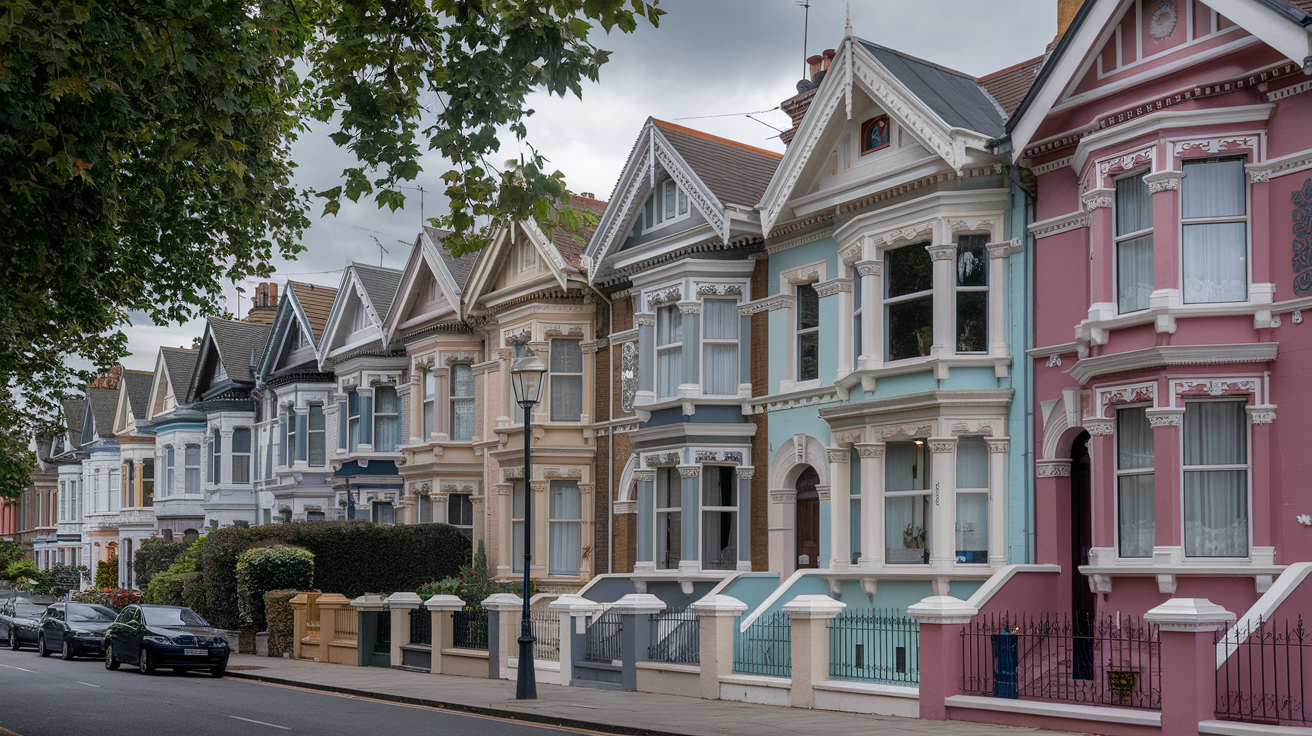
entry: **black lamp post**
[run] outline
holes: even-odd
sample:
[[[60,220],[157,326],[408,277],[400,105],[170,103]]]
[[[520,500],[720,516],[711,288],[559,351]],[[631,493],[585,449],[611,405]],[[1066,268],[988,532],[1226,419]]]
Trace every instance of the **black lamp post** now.
[[[535,642],[532,632],[530,613],[530,589],[532,512],[531,475],[531,411],[540,401],[544,374],[548,371],[546,365],[534,355],[515,359],[510,370],[515,401],[523,409],[524,431],[524,469],[523,473],[524,509],[523,537],[524,557],[523,563],[524,581],[522,593],[523,606],[519,647],[519,657],[516,699],[536,699],[535,667],[533,650]]]

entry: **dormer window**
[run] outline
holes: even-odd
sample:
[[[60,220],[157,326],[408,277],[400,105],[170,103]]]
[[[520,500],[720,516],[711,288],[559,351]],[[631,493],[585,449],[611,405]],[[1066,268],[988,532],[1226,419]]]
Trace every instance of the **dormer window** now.
[[[635,222],[634,234],[644,233],[685,218],[690,215],[690,211],[687,193],[672,179],[665,179],[657,184],[644,203],[642,211]]]
[[[360,304],[353,313],[351,330],[355,332],[363,331],[369,327],[369,319],[364,305]]]
[[[293,326],[292,343],[292,349],[294,350],[309,346],[305,332],[297,326]]]

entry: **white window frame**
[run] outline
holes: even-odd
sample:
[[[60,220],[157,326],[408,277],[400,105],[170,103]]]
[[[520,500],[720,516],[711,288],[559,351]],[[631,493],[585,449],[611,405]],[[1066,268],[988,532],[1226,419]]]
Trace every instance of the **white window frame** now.
[[[953,322],[952,333],[952,346],[954,354],[965,355],[988,355],[990,339],[993,329],[988,293],[991,285],[991,260],[987,246],[989,238],[988,234],[978,233],[962,233],[958,235],[952,263],[953,272],[952,277],[953,299],[951,314]],[[961,293],[985,293],[984,314],[983,324],[985,332],[983,349],[978,351],[960,351],[960,328],[959,323],[960,311],[959,302]],[[962,286],[960,282],[959,261],[962,251],[963,239],[970,237],[984,237],[986,246],[983,250],[984,286]]]
[[[370,327],[371,322],[365,306],[362,301],[358,301],[355,306],[355,310],[352,314],[351,329],[352,333],[363,331]]]
[[[435,415],[436,373],[432,368],[423,368],[422,373],[422,410],[420,420],[420,426],[423,441],[430,441],[435,431],[436,423]]]
[[[222,452],[222,441],[220,432],[216,427],[211,434],[210,444],[211,472],[211,483],[217,484],[221,484]]]
[[[1113,419],[1113,427],[1116,428],[1112,450],[1115,481],[1113,492],[1114,514],[1112,523],[1115,554],[1118,559],[1139,560],[1151,558],[1151,551],[1148,555],[1124,556],[1120,545],[1121,539],[1121,504],[1120,481],[1122,477],[1141,475],[1155,475],[1155,456],[1153,466],[1141,469],[1121,469],[1120,464],[1119,410],[1145,409],[1152,410],[1151,402],[1116,405]],[[1154,503],[1157,491],[1154,481]],[[1155,450],[1156,437],[1154,433],[1153,437]],[[1156,521],[1154,517],[1154,530]]]
[[[1252,228],[1251,224],[1252,210],[1252,187],[1245,170],[1241,180],[1244,191],[1245,212],[1243,216],[1229,216],[1190,218],[1186,219],[1183,212],[1184,204],[1184,187],[1188,185],[1182,180],[1179,201],[1179,221],[1177,237],[1178,249],[1178,280],[1181,303],[1187,306],[1217,304],[1242,304],[1251,301],[1253,289],[1252,267],[1253,263]],[[1245,241],[1245,299],[1233,301],[1191,302],[1186,299],[1184,239],[1184,230],[1189,225],[1228,223],[1239,222],[1244,223]],[[1180,160],[1181,172],[1186,165],[1195,164],[1217,163],[1230,160],[1245,162],[1250,158],[1246,155],[1238,156],[1213,156],[1184,159]]]
[[[297,462],[296,454],[297,424],[297,416],[294,410],[289,408],[284,415],[284,420],[286,428],[285,436],[287,443],[286,460],[285,467],[293,467]]]
[[[733,514],[734,559],[722,567],[712,567],[707,559],[699,559],[699,569],[715,571],[732,571],[737,569],[738,560],[741,555],[740,540],[741,521],[738,517],[739,509],[737,504],[739,497],[738,478],[735,465],[703,465],[699,478],[698,511],[699,515],[698,522],[700,537],[698,544],[699,558],[704,557],[709,526],[706,522],[708,512],[725,512]],[[730,477],[731,491],[735,504],[731,506],[714,506],[706,504],[707,481],[710,471],[717,472],[726,467],[730,469]]]
[[[253,433],[249,427],[239,427],[234,429],[233,436],[231,441],[230,458],[231,483],[236,484],[249,484],[252,480],[252,471],[251,460],[253,448]],[[236,434],[243,431],[247,433],[248,439],[248,449],[244,452],[237,452]],[[245,460],[245,480],[238,480],[238,462],[241,458]]]
[[[953,456],[954,465],[958,462],[963,440],[978,438],[983,445],[985,462],[985,483],[983,487],[962,487],[961,482],[961,474],[954,469],[953,527],[953,564],[964,565],[988,565],[989,548],[993,545],[993,535],[995,531],[991,526],[993,498],[992,489],[990,488],[991,476],[992,454],[988,447],[988,437],[979,435],[963,435],[956,441]],[[981,562],[956,561],[957,553],[962,551],[957,548],[957,536],[960,532],[961,519],[955,510],[959,508],[960,496],[983,496],[985,503],[984,525],[985,545],[985,559]]]
[[[682,351],[684,347],[682,323],[684,317],[678,304],[659,307],[656,311],[656,320],[655,341],[656,345],[655,368],[655,388],[658,400],[673,398],[678,396],[678,386],[682,385],[685,378],[684,373],[684,361],[682,357]],[[661,353],[671,352],[677,349],[680,354],[680,358],[677,362],[679,375],[679,381],[674,383],[674,392],[670,394],[661,394],[662,378],[659,370]],[[678,314],[680,322],[679,341],[662,344],[659,342],[661,333],[660,327],[662,319],[669,319],[669,315]]]
[[[817,306],[816,323],[814,327],[804,328],[800,327],[801,317],[800,296],[801,290],[805,288],[816,292],[816,283],[799,283],[794,286],[794,290],[793,331],[794,360],[793,371],[798,383],[806,383],[820,380],[820,371],[819,360],[820,354],[819,343],[820,327],[821,323],[819,303],[820,298],[817,291],[816,300]],[[801,343],[804,335],[808,336],[815,333],[817,341],[817,354],[816,375],[809,378],[803,377],[801,366],[802,356]]]
[[[1115,181],[1134,178],[1142,179],[1150,172],[1146,170],[1140,170],[1124,176],[1117,177],[1113,182],[1113,198],[1112,230],[1113,238],[1112,289],[1112,298],[1116,305],[1117,314],[1133,314],[1150,308],[1150,303],[1139,309],[1122,312],[1119,297],[1119,276],[1120,250],[1123,243],[1141,238],[1154,236],[1154,229],[1151,224],[1148,228],[1121,235],[1116,234],[1116,220],[1118,212],[1118,199],[1115,194]],[[1155,262],[1155,236],[1151,242]],[[1153,203],[1152,196],[1150,192],[1148,202]]]
[[[653,485],[653,553],[655,570],[678,570],[682,561],[682,481],[679,471],[673,467],[658,467],[655,471],[655,479]],[[673,513],[679,513],[679,523],[675,527],[680,529],[678,549],[667,550],[667,558],[672,551],[677,558],[672,567],[663,567],[665,561],[660,554],[661,540],[660,535],[662,514],[667,516]],[[659,505],[660,495],[659,491],[662,473],[664,473],[672,488],[670,495],[673,505],[663,507]]]
[[[355,452],[360,443],[360,438],[363,403],[363,399],[356,390],[348,391],[346,404],[347,410],[347,417],[346,452],[351,453]]]
[[[165,449],[165,480],[162,490],[161,497],[168,497],[173,495],[176,478],[176,449],[174,445],[168,445]]]
[[[935,289],[932,277],[930,287],[926,290],[919,291],[893,297],[887,296],[892,283],[893,268],[887,256],[894,251],[904,248],[919,248],[924,249],[930,246],[930,242],[917,242],[883,249],[880,254],[883,270],[881,305],[882,332],[884,343],[881,347],[884,363],[898,363],[903,361],[926,360],[932,356],[932,347],[930,354],[895,359],[891,355],[891,336],[889,307],[899,304],[929,297],[931,301],[931,347],[934,340],[932,333],[935,319],[933,311],[938,305],[934,304]],[[953,315],[954,328],[953,334],[955,348],[955,309]],[[955,283],[955,259],[953,282]]]
[[[551,385],[547,386],[546,396],[549,403],[548,416],[552,422],[578,422],[582,420],[582,416],[587,413],[586,390],[584,378],[584,370],[586,362],[586,354],[582,350],[583,338],[575,337],[561,338],[552,338],[549,343],[548,362],[549,367],[553,364],[550,358],[556,354],[557,343],[570,342],[578,343],[580,354],[580,364],[578,373],[549,370],[548,379]],[[554,383],[559,378],[574,378],[578,379],[580,398],[580,409],[578,417],[558,419],[555,414],[557,408],[552,400]]]
[[[927,561],[923,560],[915,562],[895,562],[889,559],[888,551],[892,548],[891,540],[887,539],[887,507],[889,500],[907,498],[932,498],[934,491],[931,484],[934,479],[926,477],[932,468],[933,461],[927,438],[917,438],[903,442],[886,444],[914,444],[917,448],[917,478],[922,488],[907,490],[888,490],[886,479],[882,479],[884,512],[881,516],[881,523],[885,523],[885,565],[909,566],[916,565],[927,566],[932,563],[932,549],[937,540],[936,521],[934,507],[931,503],[925,515],[925,538],[922,549],[930,551],[931,559]],[[888,473],[886,464],[884,472]],[[886,455],[886,463],[890,460]]]
[[[327,452],[326,437],[326,418],[324,412],[324,404],[317,402],[307,404],[307,455],[306,462],[311,467],[326,467]],[[320,453],[319,462],[315,462],[313,445],[317,436],[320,447]],[[313,426],[313,421],[316,408],[318,411],[319,421],[321,425],[317,430]]]
[[[470,436],[466,438],[458,438],[456,431],[457,406],[468,404],[473,407],[475,400],[475,396],[477,392],[476,379],[473,374],[472,365],[468,363],[456,363],[451,365],[448,371],[448,377],[450,398],[449,417],[449,437],[451,441],[472,442],[476,433],[477,419],[476,414],[471,414],[474,425],[470,427]],[[456,391],[456,377],[461,367],[470,371],[471,390],[467,396],[457,396]]]
[[[698,360],[701,367],[701,391],[704,396],[737,396],[737,389],[740,383],[741,367],[741,324],[737,317],[737,307],[740,301],[736,298],[716,297],[703,298],[700,312],[701,322],[699,334],[701,338]],[[710,372],[706,363],[707,346],[730,346],[734,347],[734,360],[731,380],[732,392],[717,394],[710,392]],[[733,305],[735,314],[734,323],[735,338],[708,338],[707,321],[709,314],[707,307],[708,302],[725,302]]]
[[[195,443],[185,444],[183,450],[184,458],[184,473],[183,494],[197,494],[201,493],[203,484],[203,456],[204,454],[202,445]],[[186,447],[197,447],[196,464],[193,465],[187,464],[186,453]],[[195,476],[197,480],[194,488],[189,488],[187,484],[187,472],[194,468],[195,470]]]
[[[1245,408],[1243,415],[1247,463],[1241,464],[1185,466],[1184,450],[1185,432],[1184,418],[1182,414],[1179,435],[1179,482],[1180,496],[1179,501],[1181,552],[1185,559],[1193,561],[1220,560],[1248,560],[1252,558],[1254,546],[1253,525],[1253,468],[1252,423]],[[1208,556],[1191,556],[1187,554],[1184,479],[1185,472],[1212,471],[1223,471],[1226,470],[1245,470],[1247,518],[1246,543],[1247,555],[1234,557]],[[1191,398],[1185,401],[1186,413],[1190,404],[1229,402],[1248,406],[1249,402],[1239,397],[1225,397],[1223,398]]]
[[[401,443],[400,438],[400,421],[401,407],[399,395],[393,386],[377,386],[374,390],[372,406],[372,419],[373,423],[372,444],[376,452],[398,452]],[[387,450],[379,450],[378,445],[380,420],[385,420],[390,418],[395,422],[397,428],[393,435],[397,438],[396,446]],[[378,392],[391,390],[395,397],[395,412],[379,412]]]
[[[646,234],[689,218],[691,215],[692,207],[686,192],[674,179],[667,177],[657,183],[644,201],[637,214],[638,233]],[[665,205],[667,197],[674,197],[674,214],[669,215]],[[650,216],[648,212],[648,204],[652,207]]]
[[[850,269],[850,275],[852,282],[852,295],[851,300],[852,308],[849,323],[851,330],[851,345],[852,369],[856,370],[861,364],[860,360],[864,350],[868,348],[863,344],[862,328],[866,313],[863,296],[863,280],[872,276],[862,276],[854,264]]]
[[[524,552],[522,545],[516,554],[516,544],[523,545],[523,535],[524,512],[520,511],[518,516],[516,515],[515,504],[516,487],[518,487],[522,496],[525,510],[532,501],[532,492],[531,484],[523,479],[511,479],[511,486],[510,515],[511,555],[510,566],[513,574],[523,574]]]
[[[551,498],[547,499],[547,509],[548,525],[547,529],[548,549],[548,575],[554,577],[576,577],[582,573],[582,550],[583,546],[582,533],[584,511],[583,506],[583,493],[578,480],[571,479],[549,480],[548,494],[555,494],[558,485],[573,484],[575,492],[579,494],[580,517],[571,519],[559,519],[552,516],[552,507]],[[578,527],[580,543],[579,557],[568,561],[579,571],[572,574],[558,574],[553,571],[556,561],[550,557],[550,548],[551,532],[557,525],[570,525]]]

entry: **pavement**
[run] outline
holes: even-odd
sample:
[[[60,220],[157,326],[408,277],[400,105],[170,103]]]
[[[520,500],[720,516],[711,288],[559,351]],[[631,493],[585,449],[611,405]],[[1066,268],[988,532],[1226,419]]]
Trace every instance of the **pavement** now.
[[[861,734],[865,736],[1012,736],[1048,734],[1056,736],[1056,732],[959,722],[946,722],[802,709],[664,695],[537,684],[538,700],[516,701],[513,681],[455,677],[381,668],[367,668],[246,655],[233,655],[228,676],[394,702],[555,726],[629,736],[778,736],[798,734]]]
[[[462,736],[559,736],[570,732],[519,722],[238,679],[216,679],[201,673],[143,675],[127,664],[117,671],[107,671],[100,660],[61,661],[58,657],[41,658],[31,648],[16,652],[0,649],[0,734],[7,736],[174,736],[270,736],[299,733],[321,736],[375,736],[379,734],[458,734]]]

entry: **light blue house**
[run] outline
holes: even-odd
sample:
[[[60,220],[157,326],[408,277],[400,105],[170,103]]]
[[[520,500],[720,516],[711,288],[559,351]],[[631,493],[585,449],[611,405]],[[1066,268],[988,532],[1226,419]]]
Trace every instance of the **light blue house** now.
[[[827,67],[799,85],[800,94],[784,103],[797,126],[784,135],[790,146],[759,205],[768,258],[769,394],[753,400],[753,411],[768,415],[769,477],[769,570],[789,578],[753,616],[805,592],[859,593],[858,584],[874,605],[902,607],[934,593],[965,597],[1007,562],[1028,562],[1032,507],[1027,469],[1028,407],[1022,353],[1027,341],[1025,199],[1003,152],[1006,112],[985,86],[971,77],[854,37],[850,30]]]

